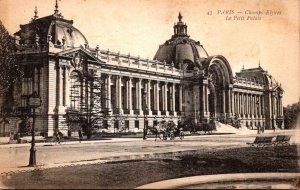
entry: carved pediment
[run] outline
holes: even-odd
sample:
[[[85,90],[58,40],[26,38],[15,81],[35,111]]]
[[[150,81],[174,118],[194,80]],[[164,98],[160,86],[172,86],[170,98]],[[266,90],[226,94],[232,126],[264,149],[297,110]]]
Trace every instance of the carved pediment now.
[[[73,54],[73,57],[71,61],[70,62],[71,66],[75,68],[73,69],[77,69],[82,68],[83,65],[86,60],[86,58],[79,53],[77,52]]]
[[[91,51],[85,49],[81,47],[78,48],[76,48],[60,52],[59,54],[58,52],[58,56],[67,57],[69,57],[71,60],[71,64],[73,67],[77,67],[80,66],[80,62],[81,64],[83,60],[86,60],[87,62],[91,61],[93,62],[104,63],[94,55],[93,56],[93,52],[89,52]]]

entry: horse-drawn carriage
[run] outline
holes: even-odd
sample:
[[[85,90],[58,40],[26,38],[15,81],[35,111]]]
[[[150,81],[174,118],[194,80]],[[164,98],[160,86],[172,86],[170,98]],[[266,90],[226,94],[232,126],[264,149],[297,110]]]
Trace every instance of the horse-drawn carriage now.
[[[171,139],[169,140],[173,140],[177,137],[182,140],[184,138],[184,134],[183,131],[177,128],[169,130],[168,129],[164,131],[163,132],[162,134],[163,140],[167,140],[169,138]]]
[[[158,138],[162,140],[167,140],[169,138],[170,140],[174,140],[177,137],[182,140],[184,138],[184,134],[182,130],[182,128],[178,128],[174,123],[170,122],[165,124],[159,125],[157,125],[149,128],[150,132],[155,135],[155,142],[157,138]]]

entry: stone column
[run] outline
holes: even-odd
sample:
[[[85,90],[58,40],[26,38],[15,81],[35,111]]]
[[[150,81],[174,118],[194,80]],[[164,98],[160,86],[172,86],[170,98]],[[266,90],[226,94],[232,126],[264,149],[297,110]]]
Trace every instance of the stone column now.
[[[123,114],[122,101],[122,76],[117,76],[116,79],[116,107],[118,108],[118,112],[119,114]]]
[[[167,94],[168,84],[166,81],[165,84],[163,86],[163,103],[164,101],[163,106],[164,104],[163,108],[166,114],[164,115],[168,116],[169,115],[168,108],[168,98]]]
[[[283,116],[283,109],[282,100],[282,96],[280,93],[280,99],[279,97],[280,105],[279,103],[280,109],[279,107],[280,111],[280,116]]]
[[[258,117],[258,100],[257,95],[254,95],[255,99],[254,98],[255,110],[255,116]]]
[[[241,99],[240,103],[241,109],[241,113],[243,116],[244,112],[244,95],[245,94],[241,93]]]
[[[222,99],[223,103],[222,101],[223,105],[222,103],[222,109],[224,116],[225,119],[226,109],[226,104],[225,100],[226,102],[225,89],[223,89],[222,92]]]
[[[159,81],[156,81],[155,85],[154,83],[154,108],[156,112],[157,110],[157,115],[161,115],[161,113],[159,109]]]
[[[127,81],[127,108],[128,110],[130,115],[133,115],[134,113],[132,107],[132,79],[130,76],[129,79]]]
[[[59,105],[60,109],[59,110],[60,112],[65,110],[60,110],[64,108],[60,108],[63,106],[63,97],[64,99],[63,94],[64,96],[63,91],[63,77],[64,79],[63,73],[63,69],[61,66],[59,69],[59,76],[60,74],[59,79]]]
[[[229,118],[232,114],[232,108],[233,104],[231,94],[232,89],[230,86],[227,91],[227,100],[228,98],[227,102],[228,100],[227,106],[228,104],[228,116]]]
[[[232,90],[231,88],[231,112],[234,117],[235,109],[235,97],[233,96],[235,96],[233,91]]]
[[[182,108],[183,92],[182,94],[182,86],[183,85],[179,84],[179,111],[182,116],[181,112],[183,111]]]
[[[258,115],[260,118],[261,114],[261,95],[258,95],[257,100],[258,98]]]
[[[175,83],[172,83],[172,98],[171,107],[171,111],[172,111],[174,116],[178,116],[177,115],[175,108],[175,103],[176,105],[175,100]]]
[[[205,98],[205,103],[204,101],[205,105],[205,109],[204,109],[205,111],[205,115],[208,115],[209,118],[208,111],[209,113],[208,103],[209,105],[208,94],[208,88],[207,83],[204,84]]]
[[[244,98],[243,102],[244,106],[243,104],[244,110],[244,116],[246,116],[247,112],[247,93],[244,93]]]
[[[243,96],[242,103],[244,118],[246,116],[247,112],[247,93],[243,93],[242,96]]]
[[[256,118],[258,114],[257,111],[257,95],[254,95],[254,106],[255,110],[254,108],[255,111],[254,112]]]
[[[70,97],[71,85],[70,87],[71,81],[69,75],[67,72],[67,70],[65,71],[66,83],[66,90],[65,88],[66,96],[66,106],[69,107],[71,106],[71,102]]]
[[[162,106],[161,108],[163,109],[161,110],[162,112],[162,115],[165,111],[165,85],[162,81],[160,86],[161,94],[162,97],[161,98],[162,104],[161,102]]]
[[[106,79],[107,91],[106,99],[107,104],[106,106],[107,110],[111,112],[112,111],[111,108],[111,75],[108,75]]]
[[[151,80],[148,80],[147,83],[147,101],[148,115],[152,115],[151,106],[151,92],[150,94],[151,90]]]
[[[243,94],[241,91],[240,96],[240,113],[242,117],[243,111]]]
[[[249,97],[249,102],[248,100],[249,104],[248,106],[249,112],[249,117],[252,117],[252,97],[250,93],[248,99]]]
[[[136,93],[137,97],[136,95],[137,99],[137,110],[139,111],[140,115],[143,115],[142,104],[142,94],[141,92],[142,86],[141,82],[142,84],[142,79],[139,78],[137,83],[136,84]]]
[[[244,100],[245,114],[247,114],[249,117],[249,108],[248,110],[249,106],[249,100],[248,102],[249,98],[249,96],[246,92],[245,94],[245,102]]]
[[[233,111],[233,115],[237,114],[236,113],[237,107],[236,108],[237,103],[236,98],[236,92],[232,92],[234,93],[232,95],[234,104]]]
[[[198,109],[195,109],[195,112],[200,112],[202,119],[206,118],[208,114],[208,98],[207,85],[208,81],[205,79],[203,79],[202,83],[202,87],[199,87],[200,95],[198,99],[199,99],[199,105]],[[195,91],[193,92],[197,93],[197,91]],[[197,114],[198,116],[198,113]]]
[[[252,95],[252,105],[251,103],[252,107],[252,114],[254,118],[255,115],[255,95]]]
[[[264,99],[264,95],[262,95],[261,98],[261,112],[262,116],[265,116],[265,110]]]
[[[251,94],[249,94],[249,116],[252,117],[254,116],[253,107],[253,95]]]
[[[239,117],[239,92],[236,92],[235,96],[236,94],[236,112]]]
[[[239,92],[236,92],[236,100],[237,104],[236,108],[237,106],[237,111],[236,112],[239,117],[240,111],[240,100],[239,95],[240,97]]]
[[[248,107],[247,107],[249,116],[250,118],[252,113],[251,104],[252,102],[251,98],[251,94],[249,94],[248,97]]]

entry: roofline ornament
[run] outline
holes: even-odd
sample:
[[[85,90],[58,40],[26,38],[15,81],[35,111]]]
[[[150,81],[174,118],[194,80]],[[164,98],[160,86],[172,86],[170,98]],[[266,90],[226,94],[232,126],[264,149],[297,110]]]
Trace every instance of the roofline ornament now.
[[[180,11],[178,17],[178,21],[174,26],[174,35],[171,37],[183,36],[190,37],[187,34],[187,27],[186,23],[183,23],[182,20],[183,16],[182,16]]]
[[[35,6],[34,15],[32,19],[31,17],[31,22],[35,21],[38,17],[38,13],[37,6]]]
[[[58,4],[58,0],[56,0],[55,4],[55,8],[53,16],[57,18],[63,18],[62,14],[60,12],[59,14],[59,9],[57,8],[59,8]]]

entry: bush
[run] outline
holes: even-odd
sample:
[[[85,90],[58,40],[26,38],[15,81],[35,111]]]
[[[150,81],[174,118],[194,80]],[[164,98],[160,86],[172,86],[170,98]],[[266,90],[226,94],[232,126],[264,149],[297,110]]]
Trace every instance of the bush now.
[[[300,111],[300,104],[298,103],[294,103],[296,104],[288,105],[288,106],[283,108],[284,120],[284,125],[285,129],[292,129],[296,127],[297,119],[297,117]]]

